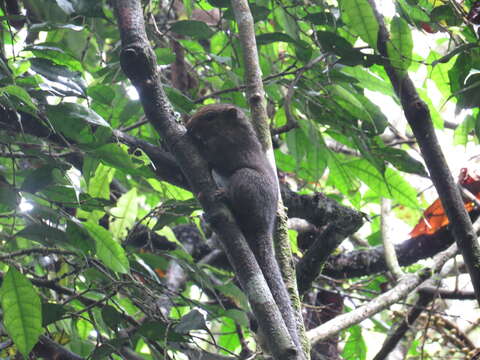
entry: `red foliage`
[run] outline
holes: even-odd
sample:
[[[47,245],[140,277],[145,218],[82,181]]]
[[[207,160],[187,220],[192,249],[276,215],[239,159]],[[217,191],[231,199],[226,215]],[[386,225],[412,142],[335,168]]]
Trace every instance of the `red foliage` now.
[[[441,228],[449,224],[449,221],[446,215],[443,207],[439,199],[437,199],[425,210],[423,216],[410,233],[413,238],[420,235],[426,235],[433,234]],[[480,199],[480,175],[477,171],[472,171],[466,168],[462,168],[459,177],[459,184],[461,185],[470,192],[478,199]],[[468,212],[472,211],[476,205],[471,200],[465,199],[465,207]]]

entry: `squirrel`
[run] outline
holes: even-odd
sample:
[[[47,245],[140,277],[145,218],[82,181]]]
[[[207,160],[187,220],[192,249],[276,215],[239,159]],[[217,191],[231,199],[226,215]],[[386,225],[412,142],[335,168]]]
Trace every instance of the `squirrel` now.
[[[273,240],[273,234],[278,203],[278,184],[275,171],[270,164],[264,152],[251,123],[242,110],[232,104],[211,104],[201,108],[191,116],[186,125],[187,131],[203,156],[211,166],[214,179],[220,188],[220,192],[227,202],[258,263],[281,313],[290,334],[297,348],[301,349],[297,331],[296,322],[289,295],[285,285],[274,253]]]

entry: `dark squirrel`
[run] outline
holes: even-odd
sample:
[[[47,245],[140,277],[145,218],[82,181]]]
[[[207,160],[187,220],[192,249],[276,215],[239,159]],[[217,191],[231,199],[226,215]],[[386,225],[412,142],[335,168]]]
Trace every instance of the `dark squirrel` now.
[[[190,118],[186,125],[188,133],[192,138],[202,155],[212,167],[214,178],[225,196],[227,202],[234,215],[236,220],[256,258],[285,322],[294,343],[300,348],[294,313],[291,306],[290,299],[274,254],[273,235],[278,198],[278,192],[276,174],[269,163],[250,121],[240,109],[230,104],[215,104],[202,107]]]

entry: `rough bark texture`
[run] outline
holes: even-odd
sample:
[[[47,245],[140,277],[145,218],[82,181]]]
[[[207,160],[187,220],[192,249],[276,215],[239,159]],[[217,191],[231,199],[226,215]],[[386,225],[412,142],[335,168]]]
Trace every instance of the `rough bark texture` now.
[[[177,122],[160,82],[155,55],[147,40],[140,0],[117,0],[115,9],[122,42],[120,61],[123,70],[137,90],[147,118],[162,137],[188,180],[191,188],[199,200],[209,219],[212,226],[219,235],[229,259],[232,264],[261,327],[264,332],[271,335],[267,338],[269,348],[276,359],[297,359],[297,355],[279,311],[251,251],[226,204],[222,203],[216,195],[216,187],[205,160],[201,157],[191,140],[185,133],[185,128]]]

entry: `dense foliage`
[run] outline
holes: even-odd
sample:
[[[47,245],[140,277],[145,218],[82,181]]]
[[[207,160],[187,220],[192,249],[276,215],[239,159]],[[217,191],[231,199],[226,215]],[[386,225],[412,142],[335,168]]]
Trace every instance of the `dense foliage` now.
[[[248,304],[193,195],[164,143],[145,117],[139,97],[119,66],[120,37],[111,1],[75,0],[6,0],[1,2],[0,95],[0,260],[1,298],[0,358],[16,358],[19,353],[48,358],[60,353],[64,359],[154,359],[211,356],[215,352],[229,357],[255,349]],[[313,328],[344,311],[366,303],[396,284],[388,274],[381,248],[380,214],[391,219],[391,236],[397,244],[398,260],[406,272],[417,272],[420,260],[433,256],[454,242],[446,227],[432,234],[399,237],[406,225],[414,227],[428,203],[420,192],[430,183],[417,146],[403,118],[403,110],[385,70],[385,59],[377,50],[379,24],[368,0],[267,0],[251,3],[276,160],[285,203],[292,218],[290,236],[295,258],[301,258],[312,243],[334,225],[345,240],[317,278],[306,282],[308,267],[298,267],[307,328]],[[390,33],[389,60],[398,72],[413,75],[419,96],[428,104],[435,128],[449,146],[474,144],[480,131],[479,113],[480,55],[477,31],[479,5],[469,0],[397,0],[393,3],[379,0]],[[147,32],[157,57],[164,88],[179,119],[185,119],[202,104],[227,101],[249,111],[245,97],[243,52],[230,4],[228,0],[170,1],[142,1]],[[427,310],[399,345],[404,356],[434,358],[449,354],[467,354],[476,348],[469,335],[478,317],[461,324],[448,307],[459,303],[432,302],[433,295],[420,310]],[[367,359],[381,347],[364,333],[386,336],[391,327],[402,320],[409,308],[398,305],[313,346],[312,358]],[[474,311],[473,294],[450,284],[449,296]],[[383,198],[392,199],[392,209],[380,213]],[[454,107],[457,120],[444,117]],[[367,217],[361,233],[353,234]],[[434,345],[448,332],[440,347]],[[444,276],[458,276],[454,270]]]

